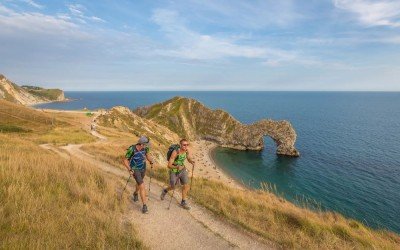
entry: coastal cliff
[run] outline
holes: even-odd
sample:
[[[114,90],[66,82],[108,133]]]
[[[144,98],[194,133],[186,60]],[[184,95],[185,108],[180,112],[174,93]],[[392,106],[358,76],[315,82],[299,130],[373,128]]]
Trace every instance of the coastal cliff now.
[[[58,89],[46,89],[38,87],[32,86],[19,86],[9,80],[3,75],[0,74],[0,99],[5,99],[5,100],[24,105],[31,105],[56,101],[65,101],[66,99],[62,90]]]
[[[289,121],[261,120],[255,123],[248,125],[243,124],[238,121],[228,113],[222,110],[212,110],[196,100],[182,97],[175,97],[164,102],[149,106],[136,109],[134,113],[141,117],[165,126],[182,137],[192,140],[202,139],[214,141],[220,146],[242,150],[261,150],[264,146],[263,136],[270,136],[276,144],[277,148],[276,154],[296,157],[300,155],[294,145],[297,137],[296,133]]]
[[[163,144],[167,143],[168,144],[176,143],[179,139],[178,135],[169,129],[164,126],[150,120],[141,117],[132,112],[129,108],[119,106],[111,108],[111,109],[101,113],[97,118],[97,123],[103,126],[108,127],[116,128],[121,131],[132,133],[138,136],[145,134],[151,138],[152,138],[152,143]]]

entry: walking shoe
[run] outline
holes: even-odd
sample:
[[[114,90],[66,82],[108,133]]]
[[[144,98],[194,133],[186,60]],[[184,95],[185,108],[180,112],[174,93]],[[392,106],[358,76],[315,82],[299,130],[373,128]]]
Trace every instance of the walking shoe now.
[[[182,200],[180,204],[181,207],[187,210],[190,210],[191,208],[187,203],[185,200]]]
[[[163,189],[161,195],[160,196],[161,200],[164,200],[167,193],[165,189]]]
[[[147,214],[148,213],[148,209],[146,204],[144,204],[142,208],[142,212],[143,214]]]
[[[133,197],[132,198],[134,202],[137,202],[138,200],[138,193],[133,193]]]

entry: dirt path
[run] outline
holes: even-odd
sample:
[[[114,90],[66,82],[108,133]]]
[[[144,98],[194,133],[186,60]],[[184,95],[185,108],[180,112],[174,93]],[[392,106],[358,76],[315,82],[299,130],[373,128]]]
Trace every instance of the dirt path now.
[[[131,201],[131,212],[124,217],[132,222],[138,230],[139,236],[143,241],[147,245],[152,249],[179,249],[183,248],[200,249],[223,249],[234,248],[257,249],[268,249],[272,248],[257,237],[241,230],[234,226],[221,220],[204,208],[191,202],[192,209],[188,211],[179,207],[178,201],[180,198],[179,192],[175,192],[175,199],[173,199],[170,210],[167,209],[170,198],[170,195],[162,202],[159,196],[161,192],[163,184],[153,179],[152,179],[148,205],[149,209],[149,214],[141,214],[141,202],[135,203]],[[119,169],[109,164],[98,160],[93,156],[79,149],[83,145],[69,145],[59,148],[47,144],[42,147],[60,154],[63,158],[70,157],[75,157],[81,160],[95,165],[105,172],[110,173],[125,179],[128,177],[127,172]],[[146,189],[148,190],[149,177],[145,178]],[[133,185],[129,186],[126,192],[132,193]]]
[[[254,249],[272,249],[271,244],[267,244],[258,237],[242,230],[235,226],[223,221],[212,214],[206,209],[194,203],[190,202],[191,210],[188,211],[183,209],[179,206],[180,196],[180,192],[176,191],[170,210],[167,209],[170,199],[168,195],[164,201],[160,200],[161,191],[164,184],[152,178],[148,204],[149,210],[149,214],[141,214],[141,203],[131,201],[131,212],[126,215],[124,219],[129,220],[136,226],[139,236],[147,246],[153,249],[180,249],[184,248],[199,249],[227,249],[231,248]],[[81,150],[80,147],[84,144],[78,145],[69,145],[58,148],[50,144],[43,144],[41,147],[59,154],[62,157],[68,159],[73,156],[78,159],[95,165],[106,172],[122,178],[126,180],[128,173],[120,169],[109,164],[96,159],[96,157]],[[89,131],[102,141],[107,140],[104,136],[94,131]],[[125,192],[133,193],[133,180],[131,184]],[[145,176],[145,181],[147,192],[149,185],[149,178]]]

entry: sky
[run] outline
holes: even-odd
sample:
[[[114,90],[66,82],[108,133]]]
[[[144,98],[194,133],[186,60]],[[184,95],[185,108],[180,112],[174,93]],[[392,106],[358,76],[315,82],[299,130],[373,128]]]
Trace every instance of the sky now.
[[[57,87],[66,90],[116,91],[123,90],[230,90],[263,91],[400,91],[400,0],[384,0],[380,1],[366,0],[266,0],[262,1],[208,0],[143,1],[111,0],[84,1],[0,0],[0,73],[19,85],[34,85],[51,88]]]

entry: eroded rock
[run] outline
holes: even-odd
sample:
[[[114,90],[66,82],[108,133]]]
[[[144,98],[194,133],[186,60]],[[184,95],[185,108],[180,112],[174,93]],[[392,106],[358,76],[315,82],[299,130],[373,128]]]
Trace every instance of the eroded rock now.
[[[195,100],[181,97],[175,97],[167,101],[146,107],[139,108],[134,112],[139,116],[148,119],[165,126],[179,135],[190,140],[204,139],[214,141],[220,146],[242,150],[262,150],[264,146],[263,136],[269,136],[275,141],[277,148],[276,153],[280,155],[291,156],[296,157],[300,155],[294,144],[296,140],[297,135],[290,122],[284,120],[280,121],[276,121],[268,119],[261,120],[253,124],[247,125],[243,124],[238,121],[228,113],[222,110],[212,110]]]

